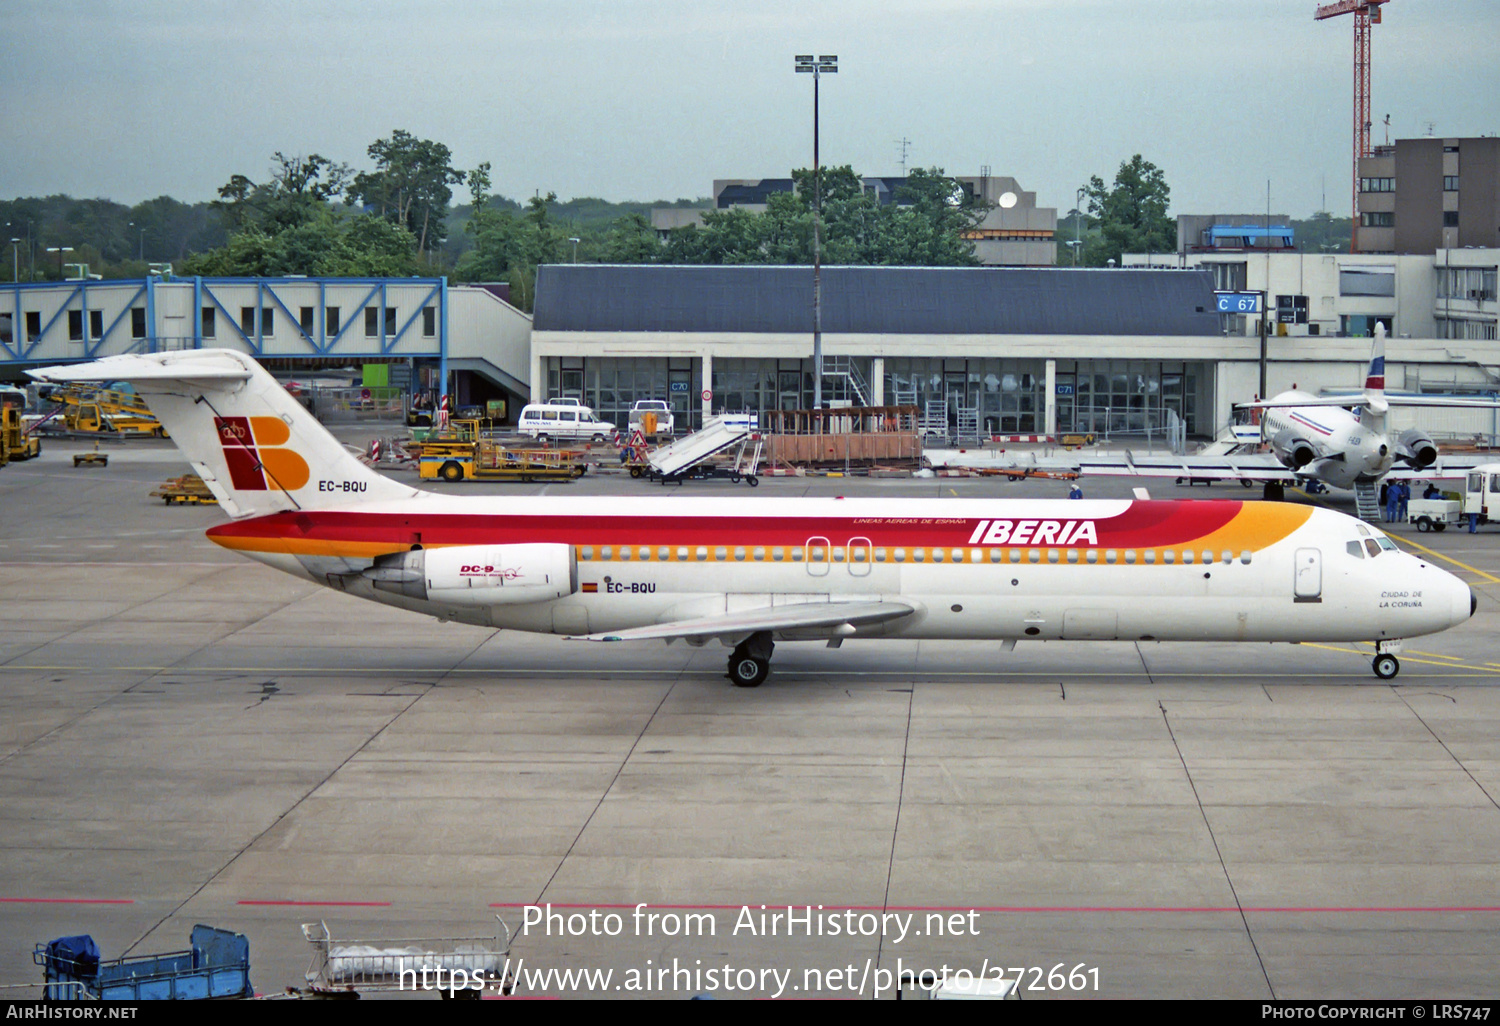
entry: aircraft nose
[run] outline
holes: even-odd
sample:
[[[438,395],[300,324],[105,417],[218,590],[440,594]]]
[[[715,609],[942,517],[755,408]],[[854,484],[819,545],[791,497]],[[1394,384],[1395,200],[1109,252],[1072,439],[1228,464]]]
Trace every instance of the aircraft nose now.
[[[1477,596],[1472,587],[1469,588],[1470,602],[1470,618],[1474,615],[1477,610]]]

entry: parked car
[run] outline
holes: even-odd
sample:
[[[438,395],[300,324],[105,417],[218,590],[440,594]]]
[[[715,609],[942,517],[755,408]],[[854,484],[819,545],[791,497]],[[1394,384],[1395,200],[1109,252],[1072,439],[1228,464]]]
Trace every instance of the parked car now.
[[[572,403],[562,405],[550,403],[531,404],[523,408],[518,424],[518,432],[543,442],[553,439],[589,439],[596,442],[607,441],[614,433],[617,427],[611,422],[598,420],[591,408]]]
[[[631,431],[641,430],[643,434],[672,436],[675,432],[675,419],[670,404],[664,400],[647,399],[636,401],[630,410],[628,426]],[[651,425],[651,429],[647,430],[647,425]],[[653,415],[648,419],[647,414]]]

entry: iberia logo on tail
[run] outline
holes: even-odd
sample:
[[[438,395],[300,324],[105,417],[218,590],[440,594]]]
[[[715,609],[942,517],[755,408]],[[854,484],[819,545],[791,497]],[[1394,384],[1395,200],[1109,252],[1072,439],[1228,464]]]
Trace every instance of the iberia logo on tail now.
[[[282,448],[290,438],[290,427],[278,417],[256,416],[252,417],[216,417],[215,422],[234,488],[249,491],[281,490],[292,491],[304,487],[310,479],[310,467],[300,454],[288,448]]]

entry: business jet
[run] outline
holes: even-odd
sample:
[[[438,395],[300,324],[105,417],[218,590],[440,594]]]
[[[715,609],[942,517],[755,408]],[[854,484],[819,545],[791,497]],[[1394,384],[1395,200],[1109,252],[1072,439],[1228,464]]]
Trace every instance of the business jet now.
[[[1490,398],[1385,394],[1385,328],[1377,325],[1363,391],[1343,395],[1317,396],[1299,390],[1286,391],[1266,400],[1237,404],[1236,410],[1262,410],[1259,436],[1246,439],[1240,428],[1229,451],[1178,457],[1079,458],[1076,469],[1082,474],[1172,477],[1194,481],[1236,479],[1248,487],[1260,481],[1266,500],[1282,500],[1286,483],[1315,481],[1325,486],[1355,490],[1363,507],[1376,502],[1376,487],[1383,478],[1458,478],[1489,457],[1479,456],[1439,459],[1438,445],[1420,428],[1410,428],[1393,437],[1387,427],[1387,413],[1393,406],[1500,408],[1500,401]],[[1268,449],[1269,453],[1245,453],[1258,443]]]
[[[1375,643],[1374,673],[1383,680],[1396,676],[1402,639],[1450,629],[1472,616],[1477,599],[1458,578],[1400,550],[1379,530],[1332,510],[1290,504],[1225,501],[768,498],[690,499],[455,496],[426,492],[379,475],[355,459],[251,357],[233,350],[200,350],[117,357],[30,372],[44,381],[127,380],[148,404],[232,520],[207,531],[211,541],[276,568],[364,599],[459,622],[606,643],[651,639],[700,645],[716,639],[731,650],[727,675],[738,686],[755,687],[766,678],[775,641],[809,640],[836,648],[850,638],[991,639],[1008,651],[1021,639]]]

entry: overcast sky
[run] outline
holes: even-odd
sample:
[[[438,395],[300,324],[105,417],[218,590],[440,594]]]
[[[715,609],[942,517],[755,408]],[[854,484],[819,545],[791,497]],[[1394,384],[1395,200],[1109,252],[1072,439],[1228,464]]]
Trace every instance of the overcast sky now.
[[[812,81],[793,72],[794,53],[838,54],[840,71],[822,83],[821,158],[873,176],[900,173],[900,139],[908,139],[907,166],[939,166],[952,174],[1012,175],[1044,205],[1070,210],[1078,187],[1095,174],[1110,182],[1120,163],[1138,152],[1165,170],[1175,213],[1264,211],[1268,179],[1276,212],[1348,211],[1352,120],[1352,18],[1314,22],[1314,0],[554,0],[543,2],[180,0],[3,0],[0,17],[0,197],[64,193],[130,203],[163,194],[185,201],[207,200],[235,172],[264,181],[272,151],[319,154],[367,169],[366,146],[398,128],[447,144],[461,169],[491,161],[495,191],[520,199],[536,193],[644,200],[708,196],[715,177],[780,177],[812,160]],[[1373,140],[1408,137],[1500,133],[1500,0],[1392,0],[1374,31]]]

